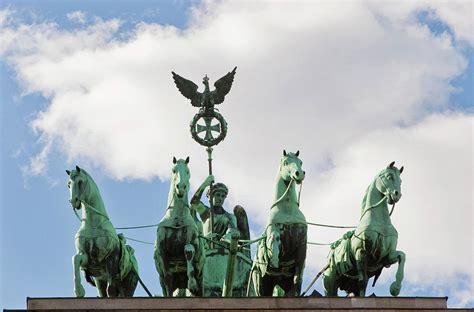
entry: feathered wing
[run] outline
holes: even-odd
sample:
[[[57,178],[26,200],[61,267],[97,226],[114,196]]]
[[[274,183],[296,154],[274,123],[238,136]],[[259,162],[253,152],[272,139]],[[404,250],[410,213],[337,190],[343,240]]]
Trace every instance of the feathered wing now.
[[[233,82],[237,67],[235,67],[232,71],[228,73],[224,76],[215,82],[214,85],[216,89],[212,91],[212,95],[214,102],[214,104],[219,104],[223,102],[225,97],[230,90]]]
[[[181,93],[182,95],[191,100],[191,104],[196,107],[200,107],[201,105],[201,98],[202,94],[197,91],[198,87],[196,84],[191,81],[180,76],[174,72],[172,72],[173,78],[174,81],[178,89]]]
[[[242,206],[238,205],[236,205],[233,210],[235,216],[237,221],[237,227],[239,231],[241,236],[240,237],[241,240],[250,240],[250,232],[248,220],[247,215],[245,210]],[[243,251],[250,259],[251,257],[250,249],[249,249]]]

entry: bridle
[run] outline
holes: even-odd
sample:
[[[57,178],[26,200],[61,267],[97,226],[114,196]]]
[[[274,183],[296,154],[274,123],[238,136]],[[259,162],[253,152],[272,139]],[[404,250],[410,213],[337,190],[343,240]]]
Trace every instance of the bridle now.
[[[368,211],[379,206],[382,202],[388,198],[389,191],[382,177],[382,174],[385,172],[381,172],[377,177],[378,180],[379,178],[382,185],[385,190],[385,192],[381,192],[384,196],[376,203],[365,209],[360,218],[360,221],[366,213]],[[394,201],[392,205],[391,212],[390,210],[389,216],[391,216],[394,210],[396,202]]]
[[[271,205],[270,209],[274,207],[280,203],[287,194],[289,191],[292,184],[293,183],[295,182],[294,179],[291,179],[285,191],[280,198],[276,200],[272,206]],[[300,198],[303,181],[301,181],[299,190],[298,194],[297,205],[299,208],[300,204]]]
[[[101,216],[105,218],[110,221],[107,215],[104,214],[85,201],[83,198],[83,191],[81,190],[80,189],[81,193],[79,197],[78,195],[78,199],[82,205],[83,203],[85,208],[89,209]],[[85,221],[85,219],[81,218],[77,212],[78,209],[72,206],[73,211],[77,218],[80,222]],[[85,179],[84,184],[84,190],[87,184],[88,187],[89,186],[88,183],[89,183],[88,179]]]

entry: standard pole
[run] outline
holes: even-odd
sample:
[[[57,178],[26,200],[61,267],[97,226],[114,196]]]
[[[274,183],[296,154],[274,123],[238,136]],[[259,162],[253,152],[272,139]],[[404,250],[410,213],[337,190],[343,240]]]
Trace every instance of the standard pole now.
[[[213,187],[213,183],[211,183],[209,193],[210,193],[209,200],[210,210],[209,214],[210,230],[211,237],[212,237],[214,221],[213,200],[213,191],[212,193]],[[212,156],[213,148],[209,146],[206,150],[208,154],[208,161],[209,175],[212,175]],[[212,248],[213,250],[213,245],[212,240],[209,245],[211,250]]]
[[[236,255],[238,247],[238,243],[240,236],[239,232],[232,232],[231,237],[229,252],[227,264],[226,275],[222,293],[223,297],[232,297],[233,293],[233,285],[235,262]]]

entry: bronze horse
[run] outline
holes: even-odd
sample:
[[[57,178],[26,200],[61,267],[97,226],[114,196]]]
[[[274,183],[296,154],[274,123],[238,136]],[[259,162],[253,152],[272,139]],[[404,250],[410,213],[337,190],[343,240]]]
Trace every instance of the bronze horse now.
[[[169,297],[174,295],[181,296],[186,296],[186,291],[190,292],[191,296],[202,296],[202,272],[204,264],[204,255],[202,242],[199,238],[198,226],[196,220],[192,215],[188,199],[190,172],[188,167],[189,157],[186,160],[173,158],[173,163],[172,176],[167,208],[165,215],[158,225],[154,256],[156,268],[160,276],[160,282],[164,296]]]
[[[272,206],[265,233],[266,239],[261,240],[258,245],[257,254],[253,267],[252,276],[257,296],[271,296],[277,285],[285,292],[285,296],[296,296],[300,294],[306,254],[307,226],[305,218],[299,207],[295,184],[301,184],[305,177],[305,173],[302,169],[302,162],[298,157],[300,152],[290,153],[284,151],[281,160],[277,180],[275,202]]]
[[[75,295],[82,298],[86,293],[81,283],[80,270],[84,271],[86,279],[89,283],[97,288],[100,297],[132,297],[139,280],[137,262],[135,258],[133,248],[127,245],[122,234],[118,235],[109,218],[97,186],[91,176],[83,169],[76,166],[76,170],[66,170],[69,177],[68,186],[71,195],[70,202],[76,214],[78,209],[82,209],[81,225],[75,237],[76,253],[73,257]]]

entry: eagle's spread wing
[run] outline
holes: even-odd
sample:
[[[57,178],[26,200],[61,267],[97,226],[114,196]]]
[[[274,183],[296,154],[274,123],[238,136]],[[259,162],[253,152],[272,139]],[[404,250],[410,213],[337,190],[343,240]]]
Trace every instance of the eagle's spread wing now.
[[[191,100],[191,104],[196,107],[200,107],[201,105],[201,93],[197,92],[198,87],[196,84],[189,80],[184,78],[173,72],[172,71],[173,78],[176,85],[182,95]]]
[[[223,102],[225,97],[230,90],[233,82],[237,67],[235,67],[232,71],[228,73],[224,76],[215,82],[214,85],[216,89],[212,91],[212,95],[214,102],[214,104],[219,104]]]

